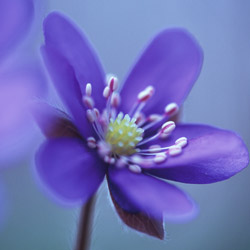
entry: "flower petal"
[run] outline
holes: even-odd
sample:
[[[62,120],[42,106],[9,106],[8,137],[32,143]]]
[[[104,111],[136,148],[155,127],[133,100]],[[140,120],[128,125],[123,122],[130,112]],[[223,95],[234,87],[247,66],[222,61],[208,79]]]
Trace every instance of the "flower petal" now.
[[[119,205],[121,207],[126,211],[132,213],[136,213],[141,212],[149,216],[157,219],[161,219],[163,215],[167,220],[180,220],[194,215],[195,209],[194,203],[191,200],[185,193],[176,187],[166,182],[144,174],[139,174],[133,173],[127,169],[123,169],[109,168],[109,173],[108,177],[109,185],[113,197]]]
[[[174,157],[169,157],[165,163],[155,165],[149,172],[159,177],[182,182],[189,183],[211,183],[227,179],[239,172],[247,166],[249,162],[249,156],[247,148],[241,138],[236,134],[232,132],[205,125],[185,124],[187,125],[178,125],[172,135],[164,144],[164,145],[169,145],[173,144],[175,140],[183,136],[188,137],[188,145],[183,150],[182,154]],[[163,145],[163,144],[160,140],[154,143]]]
[[[130,110],[132,106],[137,100],[137,96],[139,92],[144,90],[147,86],[152,85],[155,89],[155,95],[148,102],[143,111],[148,114],[152,109],[154,113],[162,113],[166,105],[172,102],[176,102],[180,106],[186,97],[199,74],[201,69],[203,58],[203,54],[201,48],[192,36],[187,31],[180,29],[168,29],[163,31],[155,37],[141,56],[135,65],[125,82],[121,94],[122,99],[121,110],[126,113]]]
[[[117,202],[115,200],[112,195],[112,193],[110,193],[113,202],[116,210],[122,221],[128,226],[140,232],[145,233],[151,236],[153,236],[157,238],[162,239],[164,238],[164,234],[163,221],[162,219],[157,220],[153,218],[152,218],[146,214],[140,213],[130,213],[121,208]]]
[[[66,58],[66,59],[73,70],[77,81],[81,89],[83,94],[85,94],[85,87],[87,83],[91,83],[93,87],[93,96],[97,98],[95,98],[95,102],[97,107],[102,108],[105,104],[105,100],[102,96],[104,86],[104,82],[105,76],[99,60],[96,55],[92,47],[83,33],[69,20],[61,14],[53,12],[46,18],[44,22],[44,26],[45,46],[53,49]],[[70,95],[75,98],[74,92]],[[60,83],[64,85],[64,82]],[[69,87],[65,87],[66,89]]]
[[[34,11],[34,6],[33,1],[29,0],[0,0],[0,28],[1,32],[0,41],[0,60],[5,56],[10,53],[13,49],[20,41],[24,36],[30,27],[33,19]]]
[[[72,122],[71,122],[69,117],[63,112],[51,106],[44,102],[33,102],[31,105],[31,111],[34,118],[43,133],[47,138],[66,137],[70,137],[81,138],[81,137],[77,129]]]
[[[44,46],[42,50],[43,57],[56,89],[65,105],[73,116],[74,122],[81,133],[85,137],[87,137],[94,133],[92,127],[88,121],[86,117],[86,112],[83,105],[82,101],[82,97],[79,85],[75,77],[74,71],[67,61],[59,54],[54,50]]]
[[[79,139],[67,138],[58,138],[56,139],[51,139],[45,142],[40,148],[36,156],[36,160],[37,170],[40,177],[50,190],[60,198],[70,202],[78,202],[85,203],[97,190],[104,177],[105,172],[105,168],[104,164],[100,162],[98,156],[97,158],[87,150],[83,144]]]

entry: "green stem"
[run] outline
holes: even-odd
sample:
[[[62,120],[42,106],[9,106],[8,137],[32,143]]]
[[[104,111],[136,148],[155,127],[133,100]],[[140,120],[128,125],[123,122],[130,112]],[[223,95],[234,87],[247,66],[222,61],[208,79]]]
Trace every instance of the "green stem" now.
[[[76,250],[89,250],[91,231],[91,227],[93,211],[95,201],[95,197],[93,195],[93,197],[89,199],[89,200],[82,209],[81,211],[79,225],[77,241]]]

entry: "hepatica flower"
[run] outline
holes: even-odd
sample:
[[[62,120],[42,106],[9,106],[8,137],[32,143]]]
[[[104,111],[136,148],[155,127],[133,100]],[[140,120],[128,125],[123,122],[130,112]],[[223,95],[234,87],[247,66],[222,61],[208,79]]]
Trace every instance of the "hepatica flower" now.
[[[115,76],[105,77],[101,64],[87,39],[68,19],[57,13],[52,13],[45,19],[44,26],[45,44],[42,48],[44,60],[55,87],[69,112],[69,115],[44,103],[37,103],[33,110],[34,117],[47,138],[36,155],[37,170],[41,179],[54,194],[67,201],[86,203],[96,192],[106,175],[111,196],[118,213],[126,224],[138,230],[161,238],[163,237],[162,218],[169,220],[185,219],[194,216],[196,209],[195,204],[190,197],[167,180],[200,184],[221,181],[231,177],[248,165],[248,152],[240,137],[232,132],[205,125],[191,124],[176,124],[171,120],[187,95],[200,72],[203,57],[201,48],[192,36],[184,29],[167,29],[158,34],[144,51],[122,85]]]

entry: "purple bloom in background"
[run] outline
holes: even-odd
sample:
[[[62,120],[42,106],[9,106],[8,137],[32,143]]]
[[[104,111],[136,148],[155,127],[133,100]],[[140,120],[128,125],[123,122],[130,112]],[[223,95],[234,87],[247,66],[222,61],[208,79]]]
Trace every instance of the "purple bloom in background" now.
[[[176,124],[171,120],[178,110],[200,73],[203,57],[202,51],[199,45],[187,31],[180,29],[172,29],[164,30],[155,37],[140,57],[119,91],[117,78],[113,76],[106,78],[99,61],[87,39],[73,24],[60,14],[52,13],[44,21],[45,44],[42,48],[43,57],[56,89],[69,112],[69,115],[44,103],[36,103],[33,109],[34,117],[47,139],[36,154],[36,163],[39,176],[52,192],[64,201],[86,203],[95,193],[106,175],[111,196],[117,211],[123,221],[128,225],[139,231],[162,238],[164,234],[162,225],[163,217],[168,220],[179,220],[193,217],[197,210],[195,204],[190,197],[181,190],[163,179],[199,184],[216,182],[230,178],[248,165],[248,152],[241,138],[232,132],[205,125],[193,124]]]
[[[21,155],[27,152],[32,140],[34,139],[34,129],[32,130],[32,123],[26,108],[28,101],[35,96],[39,97],[44,96],[46,89],[46,79],[42,69],[36,52],[32,51],[34,39],[28,36],[34,23],[37,19],[38,13],[34,14],[38,4],[30,0],[0,0],[0,78],[0,167],[8,166],[10,162],[17,161]]]

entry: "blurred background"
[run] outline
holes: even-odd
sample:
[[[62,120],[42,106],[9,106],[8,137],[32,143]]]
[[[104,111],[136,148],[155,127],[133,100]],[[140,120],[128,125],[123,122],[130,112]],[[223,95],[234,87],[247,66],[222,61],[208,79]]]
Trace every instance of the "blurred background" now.
[[[77,23],[87,34],[98,52],[105,69],[123,79],[141,51],[154,34],[166,27],[184,27],[196,37],[204,51],[204,65],[200,76],[184,105],[183,120],[187,122],[209,124],[226,129],[237,131],[250,149],[250,32],[250,1],[220,0],[216,1],[202,0],[128,0],[124,1],[110,0],[46,0],[35,0],[36,21],[28,38],[31,45],[27,45],[21,57],[24,61],[34,50],[38,52],[42,39],[42,19],[50,12],[54,10],[62,11]],[[166,239],[162,241],[140,234],[123,225],[110,203],[105,182],[99,190],[92,233],[91,249],[96,250],[150,249],[159,250],[200,250],[246,250],[250,249],[250,167],[227,181],[205,185],[177,184],[192,196],[200,206],[200,214],[193,221],[183,224],[174,224],[166,223]],[[74,247],[79,208],[62,206],[45,194],[34,178],[33,170],[34,166],[32,156],[43,137],[35,135],[27,152],[20,157],[1,163],[5,167],[0,169],[0,181],[3,216],[0,228],[0,250],[70,250]],[[48,85],[45,79],[43,85]]]

